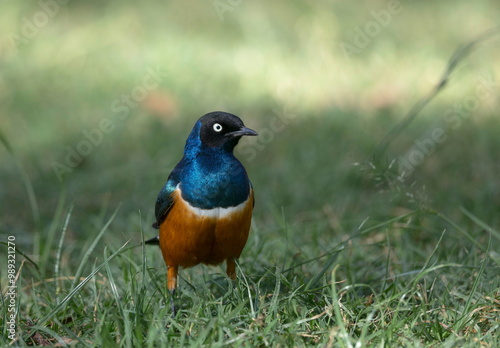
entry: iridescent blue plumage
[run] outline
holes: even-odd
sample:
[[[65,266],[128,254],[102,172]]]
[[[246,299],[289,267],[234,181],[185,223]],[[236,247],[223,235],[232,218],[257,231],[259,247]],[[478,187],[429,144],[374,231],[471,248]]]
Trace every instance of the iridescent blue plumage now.
[[[179,187],[184,200],[194,207],[202,209],[212,209],[218,207],[226,208],[235,206],[247,200],[250,193],[251,185],[244,167],[232,152],[242,135],[255,135],[257,133],[243,126],[243,122],[237,117],[233,115],[219,112],[214,112],[204,116],[195,124],[186,142],[183,158],[177,165],[170,175],[165,185],[159,193],[156,203],[155,212],[156,221],[153,227],[158,228],[170,210],[172,203],[172,194]],[[224,134],[218,134],[211,129],[218,124],[224,124]],[[217,124],[211,121],[217,119]]]

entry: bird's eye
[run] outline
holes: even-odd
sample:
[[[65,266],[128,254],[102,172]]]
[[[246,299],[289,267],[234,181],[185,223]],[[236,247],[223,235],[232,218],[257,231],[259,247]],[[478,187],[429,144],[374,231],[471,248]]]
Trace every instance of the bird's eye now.
[[[218,124],[220,123],[215,123],[213,126],[214,131],[217,132],[221,132],[223,128],[222,125]]]

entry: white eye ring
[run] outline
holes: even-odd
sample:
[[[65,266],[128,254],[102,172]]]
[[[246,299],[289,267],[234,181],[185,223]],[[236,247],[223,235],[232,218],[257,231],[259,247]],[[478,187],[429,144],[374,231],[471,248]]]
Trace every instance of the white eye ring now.
[[[218,124],[220,123],[215,123],[213,126],[214,131],[217,132],[221,132],[223,128],[222,125]]]

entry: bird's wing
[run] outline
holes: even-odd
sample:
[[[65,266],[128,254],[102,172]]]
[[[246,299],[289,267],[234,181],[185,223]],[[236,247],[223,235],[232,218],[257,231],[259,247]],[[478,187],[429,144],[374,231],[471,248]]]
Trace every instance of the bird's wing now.
[[[158,229],[168,214],[173,204],[172,193],[175,191],[177,184],[174,180],[169,179],[165,185],[159,193],[156,200],[155,208],[155,212],[156,222],[152,226]]]
[[[155,206],[155,212],[156,222],[151,226],[159,230],[161,224],[167,216],[169,212],[173,205],[173,193],[176,189],[180,181],[181,166],[179,164],[172,172],[167,180],[166,184],[158,194]]]
[[[253,194],[253,186],[251,182],[252,181],[249,181],[251,194]],[[255,196],[253,196],[252,208],[256,207],[255,206]]]

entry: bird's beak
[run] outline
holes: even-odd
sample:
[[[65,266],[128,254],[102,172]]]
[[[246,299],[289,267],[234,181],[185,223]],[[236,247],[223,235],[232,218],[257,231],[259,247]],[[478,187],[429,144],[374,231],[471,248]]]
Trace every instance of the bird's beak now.
[[[251,136],[257,136],[258,134],[257,132],[251,129],[244,127],[243,127],[237,131],[227,133],[227,136],[232,137]]]

